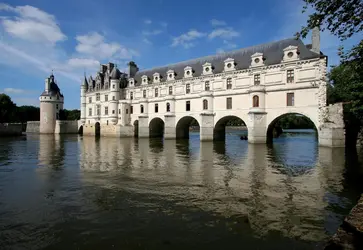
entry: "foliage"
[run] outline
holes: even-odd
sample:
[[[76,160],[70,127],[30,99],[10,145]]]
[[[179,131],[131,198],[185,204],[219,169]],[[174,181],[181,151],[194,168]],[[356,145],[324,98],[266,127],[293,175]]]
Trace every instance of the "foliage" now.
[[[13,120],[14,113],[16,109],[16,105],[14,104],[9,96],[5,94],[0,94],[0,123],[11,122],[12,118]]]
[[[40,111],[39,107],[29,106],[19,106],[21,107],[17,107],[16,114],[16,116],[13,121],[18,122],[24,123],[28,121],[39,121],[40,119]]]
[[[315,129],[315,126],[313,122],[308,118],[304,116],[295,114],[287,114],[282,117],[276,122],[275,127],[278,125],[279,126],[283,129]]]
[[[62,120],[79,120],[80,118],[80,110],[75,109],[73,110],[69,110],[63,109],[65,110],[60,110],[59,115],[59,119]]]

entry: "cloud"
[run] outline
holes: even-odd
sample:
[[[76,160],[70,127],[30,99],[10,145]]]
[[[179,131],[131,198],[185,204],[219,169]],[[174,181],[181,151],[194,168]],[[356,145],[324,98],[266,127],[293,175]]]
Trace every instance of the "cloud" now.
[[[94,68],[99,66],[100,64],[101,63],[97,60],[85,58],[72,58],[68,60],[67,64],[72,67],[83,68]]]
[[[216,51],[217,54],[220,54],[225,52],[225,50],[221,48],[218,48]]]
[[[91,32],[91,33],[84,35],[77,36],[76,39],[78,43],[75,50],[81,54],[85,54],[94,58],[105,59],[115,58],[124,59],[129,59],[135,56],[139,56],[138,52],[132,49],[129,49],[120,44],[115,42],[109,43],[105,42],[105,40],[103,36],[96,32]]]
[[[35,7],[29,5],[13,7],[9,5],[4,4],[0,4],[0,11],[11,12],[15,14],[15,17],[6,17],[2,16],[0,20],[3,27],[6,32],[14,36],[28,41],[35,42],[40,42],[45,43],[54,44],[67,38],[65,34],[63,34],[56,22],[56,20],[54,16],[43,11]]]
[[[191,42],[192,41],[203,37],[207,35],[194,29],[191,29],[191,30],[177,37],[174,37],[171,46],[174,47],[178,46],[179,45],[183,46],[185,48],[189,48],[195,46],[195,43]]]
[[[213,20],[210,20],[211,25],[214,26],[222,26],[226,25],[226,22],[224,21],[219,20],[215,19],[211,19]]]
[[[166,28],[168,25],[168,23],[166,22],[161,22],[160,25],[164,28]]]
[[[152,23],[153,22],[149,19],[145,19],[147,20],[144,20],[144,23],[148,25]]]
[[[3,92],[7,94],[22,94],[27,93],[30,91],[28,90],[23,89],[9,88],[4,88]]]
[[[239,32],[235,31],[233,28],[229,27],[225,28],[219,28],[212,31],[208,36],[209,39],[213,39],[219,37],[223,39],[231,39],[240,35]]]
[[[145,38],[143,38],[143,42],[147,44],[152,44],[152,43],[149,39]]]
[[[142,34],[146,36],[148,36],[157,35],[162,33],[162,30],[154,30],[150,31],[143,31]]]
[[[219,48],[215,51],[219,54],[220,53],[224,53],[226,49],[227,50],[231,50],[237,48],[237,44],[230,42],[226,40],[223,40],[223,42],[224,46],[220,48]]]

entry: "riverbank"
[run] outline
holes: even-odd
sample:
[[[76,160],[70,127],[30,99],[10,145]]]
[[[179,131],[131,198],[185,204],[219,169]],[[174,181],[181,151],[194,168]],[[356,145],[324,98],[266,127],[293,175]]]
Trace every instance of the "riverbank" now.
[[[363,193],[356,206],[352,209],[350,213],[344,220],[342,224],[338,229],[337,233],[330,239],[325,248],[325,250],[329,250],[342,249],[340,250],[349,249],[363,249]]]
[[[20,123],[1,123],[0,126],[0,137],[13,136],[21,136],[22,134],[22,126],[24,126]]]

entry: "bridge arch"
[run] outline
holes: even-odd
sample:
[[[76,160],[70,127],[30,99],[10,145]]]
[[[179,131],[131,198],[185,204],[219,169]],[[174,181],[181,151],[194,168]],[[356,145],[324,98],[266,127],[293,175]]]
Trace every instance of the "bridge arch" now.
[[[83,125],[82,125],[80,126],[79,126],[78,130],[78,134],[81,135],[83,135]]]
[[[139,127],[139,121],[137,120],[135,120],[133,124],[134,136],[135,137],[137,138],[138,137]]]
[[[306,124],[298,124],[301,126],[305,125],[308,126],[304,128],[308,128],[313,127],[317,134],[317,138],[318,136],[318,129],[319,127],[317,121],[313,117],[308,114],[304,112],[298,112],[287,112],[280,114],[276,115],[271,119],[267,122],[266,131],[266,142],[268,143],[272,143],[275,136],[277,136],[282,133],[282,128],[285,124],[279,124],[282,119],[288,116],[296,116],[296,119],[301,119],[301,118],[306,121]],[[305,127],[299,127],[302,129]]]
[[[101,127],[99,122],[96,122],[95,125],[95,136],[100,136],[101,134]]]
[[[229,123],[233,122],[233,125],[240,126],[245,126],[247,131],[245,140],[246,138],[247,140],[248,128],[246,122],[241,118],[239,116],[233,115],[227,115],[222,117],[217,120],[214,126],[213,133],[213,139],[216,141],[225,140],[226,134],[226,127]]]
[[[195,117],[191,116],[184,116],[180,118],[176,124],[176,138],[179,139],[188,139],[189,137],[189,130],[191,125],[196,124],[200,129],[200,124],[198,120]]]
[[[163,137],[164,135],[165,124],[163,120],[161,118],[157,117],[156,117],[152,119],[151,120],[149,123],[149,137],[152,138],[159,137]]]

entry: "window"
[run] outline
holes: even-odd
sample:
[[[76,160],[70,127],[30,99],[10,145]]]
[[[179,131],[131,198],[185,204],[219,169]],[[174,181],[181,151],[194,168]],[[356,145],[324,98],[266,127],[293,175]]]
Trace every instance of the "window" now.
[[[57,100],[59,100],[60,99],[58,95],[57,96]]]
[[[92,97],[89,97],[89,103],[92,103]]]
[[[210,89],[210,85],[209,81],[206,81],[205,84],[205,91],[209,91]]]
[[[227,99],[226,97],[226,108],[228,109],[232,109],[232,97],[228,97]]]
[[[232,78],[228,78],[227,81],[227,89],[232,89]]]
[[[133,114],[133,106],[130,106],[130,114]]]
[[[101,106],[99,105],[97,105],[97,111],[96,109],[97,115],[101,115]]]
[[[255,74],[254,77],[254,85],[260,85],[260,74]]]
[[[126,109],[126,114],[128,114],[128,109]]]
[[[158,88],[155,88],[155,97],[158,97]]]
[[[144,106],[142,105],[140,105],[140,113],[143,113],[144,111]]]
[[[89,116],[92,116],[92,108],[89,108]]]
[[[105,100],[107,103],[108,99],[108,95],[105,95]]]
[[[186,92],[187,94],[190,93],[190,84],[186,84]]]
[[[170,103],[166,103],[166,112],[170,112]]]
[[[203,101],[203,110],[208,110],[208,102],[205,98]]]
[[[155,113],[158,113],[158,104],[155,104],[154,110],[155,108]]]
[[[56,113],[56,120],[60,119],[59,118],[59,113]]]
[[[294,106],[294,93],[287,93],[287,106]]]
[[[169,86],[169,95],[172,95],[173,94],[173,90],[172,86]]]
[[[97,93],[96,96],[96,101],[100,101],[100,93]]]
[[[146,90],[143,90],[143,98],[146,98]]]
[[[118,114],[121,114],[121,109],[118,109]]]
[[[58,104],[56,104],[56,108],[58,111],[59,107]]]
[[[133,100],[133,92],[130,92],[130,99]]]
[[[108,115],[108,107],[105,107],[105,115]]]
[[[115,100],[115,96],[112,96],[112,100]]]
[[[259,98],[256,94],[254,97],[253,95],[253,107],[259,107]]]
[[[115,110],[112,110],[112,114],[115,114]]]
[[[115,84],[114,85],[113,83],[112,88],[115,89]]]
[[[190,105],[191,107],[190,102],[190,101],[186,101],[186,111],[190,111]]]
[[[294,70],[287,70],[287,83],[293,83],[294,81]]]

